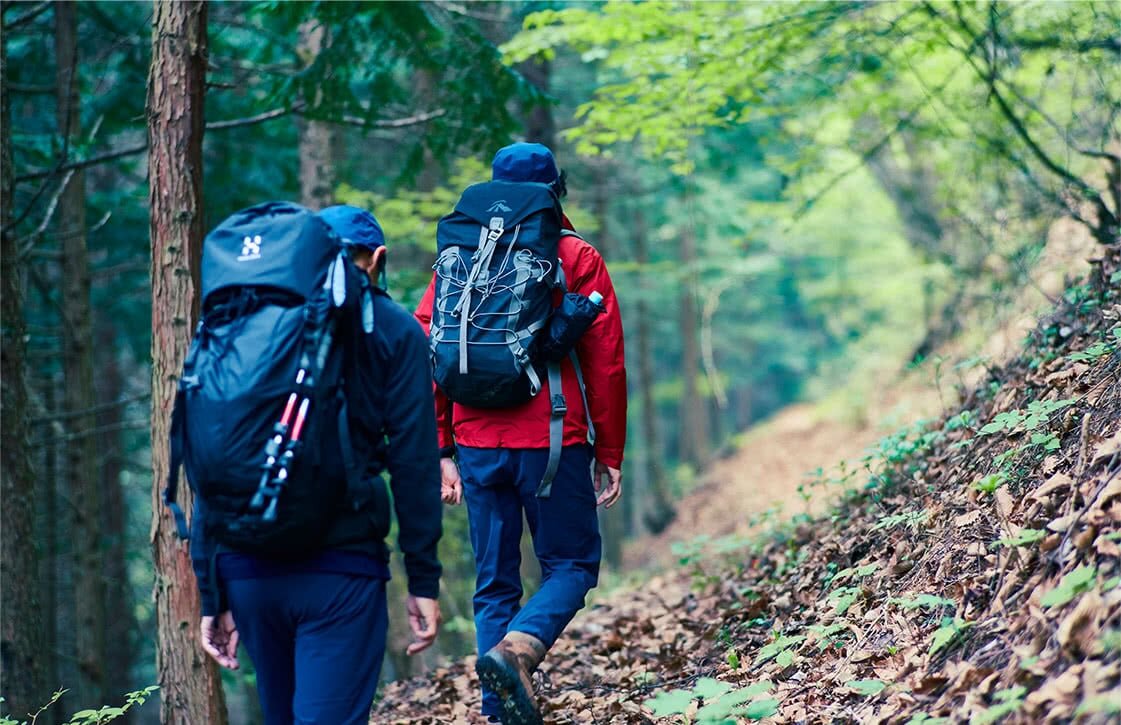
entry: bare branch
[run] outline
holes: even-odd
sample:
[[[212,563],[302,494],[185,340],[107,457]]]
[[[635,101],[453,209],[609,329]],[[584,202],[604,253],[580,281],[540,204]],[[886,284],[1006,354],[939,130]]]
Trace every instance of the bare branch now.
[[[9,22],[5,23],[5,31],[10,32],[22,26],[31,22],[43,12],[52,5],[49,0],[37,4],[30,10],[21,16]]]
[[[61,196],[75,171],[71,170],[66,175],[56,190],[48,205],[46,212],[39,226],[32,232],[26,236],[16,241],[19,259],[25,259],[46,229],[54,215]]]
[[[102,154],[51,169],[28,173],[15,177],[15,183],[49,178],[59,173],[78,170],[123,158],[140,154],[146,151],[149,146],[145,143]],[[418,113],[408,117],[392,119],[380,119],[369,121],[356,116],[345,116],[333,119],[327,118],[321,120],[368,128],[389,129],[403,128],[421,124],[447,114],[446,108]],[[245,118],[211,122],[205,125],[207,131],[225,130],[255,125],[293,114],[304,115],[305,105],[300,101],[291,107],[275,109]]]
[[[285,116],[292,113],[297,113],[304,107],[301,101],[289,108],[278,108],[252,116],[240,119],[236,119],[207,123],[205,127],[207,131],[221,130],[254,125]]]

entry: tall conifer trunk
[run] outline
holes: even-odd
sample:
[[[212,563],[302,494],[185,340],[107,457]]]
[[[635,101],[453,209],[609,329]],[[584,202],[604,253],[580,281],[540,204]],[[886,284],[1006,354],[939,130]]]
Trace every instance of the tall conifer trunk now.
[[[156,570],[155,600],[158,631],[157,676],[161,691],[161,722],[189,725],[225,723],[226,711],[216,664],[205,655],[199,643],[200,606],[187,546],[177,538],[175,524],[160,498],[169,468],[168,431],[176,387],[198,310],[196,297],[203,232],[202,171],[203,106],[207,55],[207,4],[196,0],[156,0],[154,7],[151,65],[148,82],[148,97],[152,314],[152,402],[153,520],[151,534]],[[192,500],[187,486],[180,487],[180,503],[189,513]]]

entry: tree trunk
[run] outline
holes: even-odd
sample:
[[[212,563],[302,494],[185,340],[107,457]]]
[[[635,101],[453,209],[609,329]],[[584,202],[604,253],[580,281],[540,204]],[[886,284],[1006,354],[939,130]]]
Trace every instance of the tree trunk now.
[[[639,269],[636,338],[638,353],[640,400],[642,415],[641,427],[644,444],[644,464],[649,491],[645,499],[647,504],[641,514],[642,522],[647,529],[654,533],[662,531],[673,519],[675,515],[662,462],[663,454],[658,426],[657,408],[654,399],[654,362],[651,344],[650,313],[647,298],[649,293],[646,267],[649,263],[645,218],[641,210],[636,210],[632,233],[635,241],[636,261]]]
[[[101,347],[106,352],[98,362],[98,402],[106,412],[98,419],[98,426],[106,431],[98,436],[98,446],[104,534],[103,571],[106,584],[105,611],[113,613],[106,621],[106,640],[112,643],[105,655],[106,688],[111,698],[134,689],[131,672],[134,651],[132,639],[136,624],[128,575],[126,539],[126,501],[122,483],[123,455],[120,425],[123,419],[123,408],[114,404],[124,396],[124,384],[119,353],[116,344],[106,344]],[[98,339],[107,342],[116,340],[115,326],[106,320],[98,325]],[[130,711],[120,718],[120,725],[126,725],[132,720]]]
[[[696,242],[693,229],[686,227],[681,233],[679,249],[682,276],[682,288],[679,298],[679,329],[682,346],[682,364],[683,388],[680,413],[680,443],[681,459],[697,468],[704,463],[708,454],[708,415],[697,386],[700,373],[699,364],[700,358],[695,290],[696,286],[696,273],[693,268],[696,258]]]
[[[149,155],[152,313],[152,409],[153,515],[151,537],[156,572],[155,601],[158,632],[157,675],[161,698],[162,723],[225,723],[226,712],[216,664],[206,656],[198,642],[200,602],[186,544],[177,538],[174,522],[160,498],[169,468],[168,434],[171,410],[194,319],[199,314],[196,296],[203,231],[202,172],[203,105],[207,54],[207,5],[199,1],[156,0],[154,4],[152,50],[147,102]],[[188,486],[180,487],[180,504],[190,513],[191,498]]]
[[[59,198],[57,234],[61,237],[63,300],[62,309],[64,389],[63,409],[67,417],[68,440],[65,452],[65,479],[70,492],[75,596],[76,652],[79,676],[73,687],[73,702],[83,709],[105,704],[105,591],[102,567],[101,500],[96,466],[97,440],[90,432],[96,426],[89,411],[94,407],[89,261],[86,240],[85,172],[76,169]],[[57,121],[64,144],[72,148],[81,137],[79,82],[77,67],[78,4],[60,1],[54,5],[55,26]]]
[[[0,578],[4,583],[0,590],[0,679],[3,683],[4,709],[20,719],[37,710],[49,697],[48,685],[44,680],[44,628],[39,596],[39,567],[34,526],[34,481],[29,448],[28,392],[25,365],[25,326],[21,277],[15,230],[10,228],[13,217],[13,185],[6,43],[6,31],[0,18],[0,148],[0,291],[0,336],[0,499]]]
[[[301,118],[298,122],[299,139],[298,144],[300,191],[301,204],[317,211],[333,204],[336,179],[335,159],[338,143],[338,129],[332,124],[326,122]],[[326,26],[313,20],[303,23],[299,30],[299,43],[298,52],[305,67],[310,66],[330,40]],[[321,97],[306,100],[312,109],[322,101]]]
[[[551,105],[545,102],[540,104],[529,106],[525,110],[526,141],[541,143],[555,150],[556,125]],[[546,59],[533,59],[520,64],[516,67],[526,80],[543,94],[548,94],[551,77],[551,62]]]

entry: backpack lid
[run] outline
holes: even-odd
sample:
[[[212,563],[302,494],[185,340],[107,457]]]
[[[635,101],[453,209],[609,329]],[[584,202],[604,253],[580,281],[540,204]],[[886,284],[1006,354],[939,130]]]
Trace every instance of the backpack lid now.
[[[220,290],[232,287],[249,286],[275,288],[307,298],[323,283],[330,264],[343,247],[339,238],[322,219],[306,208],[294,203],[275,201],[256,205],[234,213],[208,234],[204,242],[202,261],[202,300],[204,307],[211,295]]]
[[[555,193],[549,185],[535,182],[515,182],[499,180],[475,184],[465,190],[455,208],[455,212],[465,215],[483,226],[489,226],[491,218],[500,217],[504,220],[503,228],[511,229],[528,217],[544,210],[551,210],[559,222],[562,216],[560,203]]]

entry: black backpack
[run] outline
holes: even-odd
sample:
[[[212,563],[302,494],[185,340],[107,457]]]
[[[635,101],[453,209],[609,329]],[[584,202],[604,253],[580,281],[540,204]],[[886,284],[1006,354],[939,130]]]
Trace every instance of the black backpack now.
[[[372,302],[367,277],[352,264],[339,238],[313,212],[292,203],[270,201],[233,214],[205,238],[202,259],[202,313],[180,379],[171,422],[169,479],[163,498],[174,512],[180,537],[189,535],[182,512],[176,502],[178,467],[182,463],[193,491],[204,502],[206,532],[218,542],[241,551],[272,555],[304,553],[320,543],[363,469],[352,444],[344,376],[356,342],[351,330],[373,331]]]
[[[437,229],[436,285],[430,329],[430,344],[435,382],[450,400],[478,408],[508,408],[525,402],[542,390],[542,366],[533,359],[535,345],[553,310],[553,290],[564,285],[557,249],[562,233],[562,210],[557,196],[548,185],[529,182],[490,181],[466,188],[454,211],[440,220]]]

